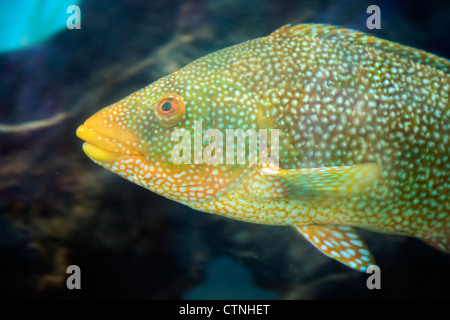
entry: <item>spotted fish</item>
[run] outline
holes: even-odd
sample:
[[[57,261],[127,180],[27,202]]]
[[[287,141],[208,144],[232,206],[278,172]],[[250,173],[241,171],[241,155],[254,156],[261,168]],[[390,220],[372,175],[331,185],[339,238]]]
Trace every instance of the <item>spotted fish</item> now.
[[[355,226],[373,231],[416,237],[445,252],[450,253],[450,99],[450,61],[432,54],[351,30],[325,25],[305,24],[294,26],[284,26],[268,36],[248,41],[207,55],[96,113],[77,129],[77,136],[84,140],[83,150],[94,162],[145,188],[198,210],[253,223],[291,226],[323,253],[356,270],[364,271],[376,261],[356,231]],[[278,158],[269,157],[256,163],[195,163],[186,161],[176,164],[172,159],[174,148],[192,135],[200,122],[202,130],[217,129],[224,133],[228,129],[279,130]],[[185,136],[174,139],[175,130],[184,130]],[[184,150],[187,159],[195,152]]]

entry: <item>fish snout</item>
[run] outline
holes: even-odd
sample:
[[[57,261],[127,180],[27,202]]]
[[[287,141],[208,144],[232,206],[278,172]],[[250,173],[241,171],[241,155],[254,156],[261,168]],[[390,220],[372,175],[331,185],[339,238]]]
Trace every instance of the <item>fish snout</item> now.
[[[86,120],[85,123],[79,126],[76,131],[76,135],[81,139],[85,141],[83,145],[83,150],[89,158],[95,161],[106,163],[112,162],[125,155],[132,156],[141,155],[138,151],[140,147],[140,141],[138,137],[124,127],[124,123],[117,117],[116,118],[113,106],[101,110]]]

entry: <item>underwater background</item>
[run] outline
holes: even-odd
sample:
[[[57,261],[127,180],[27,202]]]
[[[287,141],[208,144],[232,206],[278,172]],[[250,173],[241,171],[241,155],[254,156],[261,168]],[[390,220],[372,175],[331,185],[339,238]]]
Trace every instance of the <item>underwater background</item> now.
[[[381,270],[381,290],[369,290],[366,286],[367,274],[357,272],[325,256],[290,228],[250,224],[196,211],[150,192],[94,164],[81,150],[82,141],[75,136],[76,127],[93,113],[206,54],[243,41],[266,35],[283,25],[313,22],[346,26],[450,59],[450,3],[428,1],[376,1],[212,0],[134,0],[30,1],[1,1],[0,8],[0,298],[79,299],[100,298],[155,299],[354,299],[405,298],[450,299],[450,255],[441,252],[416,239],[358,230],[373,253]],[[366,8],[374,3],[381,8],[381,30],[368,30]],[[68,265],[78,265],[81,270],[81,290],[69,290],[66,286]],[[81,29],[66,28],[67,6],[77,4],[81,9]]]

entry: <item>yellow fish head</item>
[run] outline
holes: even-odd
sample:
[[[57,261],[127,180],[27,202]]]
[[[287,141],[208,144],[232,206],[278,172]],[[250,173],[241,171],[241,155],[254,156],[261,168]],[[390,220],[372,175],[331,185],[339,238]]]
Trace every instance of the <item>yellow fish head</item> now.
[[[257,132],[257,105],[257,101],[237,83],[230,79],[210,77],[209,81],[196,79],[194,67],[188,66],[126,97],[120,101],[99,111],[79,126],[76,133],[78,137],[84,140],[83,150],[94,162],[119,175],[133,182],[170,199],[187,204],[212,200],[236,185],[243,176],[255,166],[246,162],[239,165],[236,157],[234,165],[226,161],[226,129],[253,129]],[[237,148],[231,155],[236,156]]]

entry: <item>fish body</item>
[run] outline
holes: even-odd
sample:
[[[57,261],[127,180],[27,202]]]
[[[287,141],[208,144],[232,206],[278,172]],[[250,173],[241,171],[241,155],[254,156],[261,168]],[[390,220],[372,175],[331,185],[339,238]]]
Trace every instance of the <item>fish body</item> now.
[[[248,41],[205,56],[98,112],[77,129],[77,135],[86,141],[83,147],[87,155],[98,164],[152,191],[201,211],[255,223],[292,226],[323,253],[357,270],[364,271],[375,262],[369,250],[353,228],[359,227],[374,231],[417,237],[445,252],[450,252],[450,61],[423,51],[380,39],[352,30],[323,25],[306,24],[282,27],[268,36]],[[256,163],[192,163],[196,150],[182,149],[186,162],[175,164],[173,160],[174,147],[182,141],[186,142],[201,123],[203,132],[209,129],[279,130],[278,157]],[[203,147],[214,140],[204,136]],[[182,135],[172,136],[177,129]],[[215,157],[220,147],[215,145]],[[195,136],[190,143],[197,143]]]

